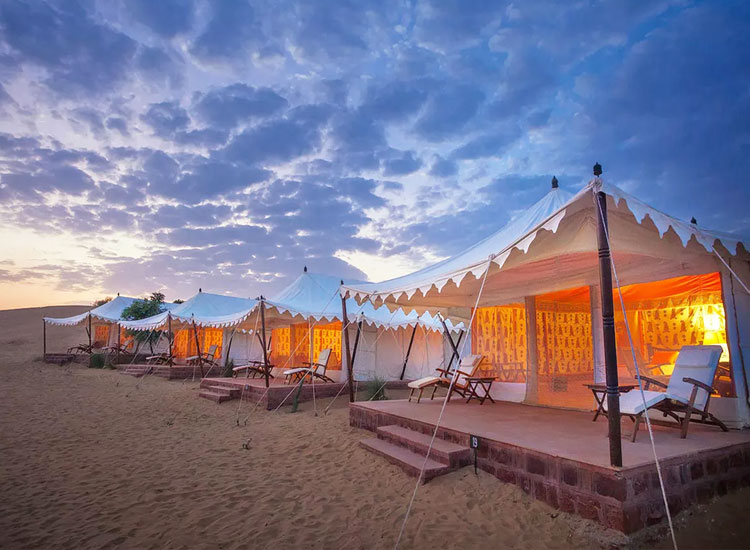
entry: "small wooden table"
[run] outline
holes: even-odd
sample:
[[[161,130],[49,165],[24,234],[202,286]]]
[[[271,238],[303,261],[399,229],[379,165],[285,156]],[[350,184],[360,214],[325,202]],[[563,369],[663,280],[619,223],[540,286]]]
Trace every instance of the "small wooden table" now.
[[[604,401],[606,397],[606,392],[607,388],[606,384],[583,384],[592,391],[597,404],[597,409],[592,421],[596,421],[599,415],[607,417],[607,413],[604,409]],[[639,387],[636,385],[620,385],[617,390],[621,393],[627,393],[633,389]]]
[[[468,397],[466,401],[467,403],[471,401],[471,399],[478,399],[482,405],[488,397],[491,402],[495,403],[490,394],[491,386],[495,379],[494,377],[480,376],[465,376],[464,379],[467,384]],[[485,394],[481,397],[477,392],[477,391],[481,387]]]

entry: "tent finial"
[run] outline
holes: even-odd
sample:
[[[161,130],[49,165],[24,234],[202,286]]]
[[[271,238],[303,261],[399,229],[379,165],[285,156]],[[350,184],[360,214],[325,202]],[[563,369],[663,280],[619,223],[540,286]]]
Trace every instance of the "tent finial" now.
[[[555,175],[552,179],[551,181],[551,185],[552,189],[557,189],[558,187],[558,181]]]
[[[199,287],[199,293],[203,292],[202,291],[202,288]]]
[[[120,295],[120,294],[118,291],[117,294],[118,298]]]
[[[308,271],[306,264],[303,268],[303,272],[305,273],[309,272]]]
[[[602,167],[598,162],[594,165],[593,170],[593,172],[594,176],[599,177],[602,173]]]
[[[691,224],[696,225],[697,225],[697,221],[695,217],[692,217],[690,221]]]

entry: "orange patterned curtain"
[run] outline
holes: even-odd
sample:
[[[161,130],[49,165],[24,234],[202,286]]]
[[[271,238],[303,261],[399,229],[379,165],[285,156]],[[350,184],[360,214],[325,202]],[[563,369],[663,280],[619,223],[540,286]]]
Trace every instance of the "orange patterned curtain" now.
[[[210,346],[217,345],[214,355],[214,359],[218,361],[221,358],[223,342],[223,329],[215,328],[201,328],[199,331],[199,337],[201,341],[201,353],[208,353]]]
[[[109,344],[110,325],[99,324],[94,327],[93,343],[94,342],[96,347],[101,347],[105,346]]]
[[[284,366],[291,352],[291,329],[288,327],[273,329],[271,335],[271,356],[270,360],[272,364],[279,367]]]
[[[342,322],[334,322],[326,325],[316,325],[313,329],[313,354],[314,360],[317,360],[318,355],[323,349],[330,348],[332,352],[328,368],[331,370],[341,370],[341,340]]]
[[[173,345],[173,351],[176,358],[184,358],[192,356],[196,354],[196,349],[192,327],[179,329],[175,334]]]
[[[295,366],[299,366],[304,362],[310,361],[309,339],[308,334],[309,327],[307,323],[300,323],[291,325],[290,343],[293,355],[292,361]]]
[[[526,327],[525,308],[521,303],[502,306],[486,307],[477,309],[471,333],[472,339],[472,353],[484,355],[484,360],[480,366],[483,375],[494,375],[498,381],[507,382],[526,382]]]

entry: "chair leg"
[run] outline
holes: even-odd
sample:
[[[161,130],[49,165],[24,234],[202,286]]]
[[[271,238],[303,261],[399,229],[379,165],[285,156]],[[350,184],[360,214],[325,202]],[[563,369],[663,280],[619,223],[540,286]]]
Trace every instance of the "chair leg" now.
[[[636,440],[637,435],[640,423],[642,419],[642,415],[645,413],[641,413],[636,416],[633,428],[633,432],[631,438],[631,442],[635,442]]]
[[[411,401],[415,388],[412,388],[409,395],[408,402],[412,402]]]
[[[710,413],[707,413],[711,421],[715,423],[717,425],[723,430],[721,431],[727,432],[729,431],[728,427],[720,420]]]
[[[424,388],[420,388],[420,389],[417,401],[418,405],[420,403],[423,391]]]
[[[692,413],[688,411],[685,415],[680,421],[681,427],[681,433],[680,438],[684,440],[687,436],[690,421]]]
[[[435,396],[436,392],[436,391],[438,388],[437,384],[436,383],[433,387],[433,391],[430,399],[433,400]]]

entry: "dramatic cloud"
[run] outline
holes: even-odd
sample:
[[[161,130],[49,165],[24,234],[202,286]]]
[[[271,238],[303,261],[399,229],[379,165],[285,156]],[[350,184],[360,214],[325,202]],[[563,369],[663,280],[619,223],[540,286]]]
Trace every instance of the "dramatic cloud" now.
[[[162,288],[171,296],[187,297],[200,287],[248,296],[274,292],[304,267],[362,279],[403,254],[418,268],[424,258],[451,255],[490,233],[543,195],[555,173],[563,186],[575,191],[587,180],[591,165],[600,160],[609,180],[627,187],[660,209],[719,229],[750,233],[747,186],[741,180],[750,170],[750,4],[739,0],[712,3],[657,0],[638,2],[462,2],[458,0],[275,2],[170,0],[135,0],[119,5],[91,0],[5,0],[0,11],[0,231],[23,240],[0,265],[0,284],[41,285],[74,300],[68,292],[141,293]]]

